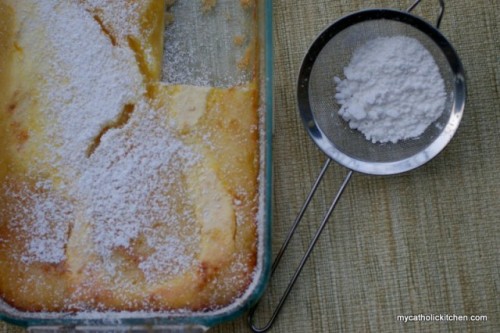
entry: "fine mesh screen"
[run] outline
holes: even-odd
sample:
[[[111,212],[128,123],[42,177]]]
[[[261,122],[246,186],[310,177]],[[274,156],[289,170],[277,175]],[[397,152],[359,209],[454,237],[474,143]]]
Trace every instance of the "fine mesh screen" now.
[[[392,162],[402,160],[412,156],[422,151],[434,141],[445,127],[450,117],[452,111],[454,98],[453,94],[455,76],[441,48],[429,37],[424,33],[410,25],[399,21],[384,19],[373,19],[351,25],[339,32],[327,42],[318,55],[312,67],[309,79],[309,101],[312,115],[316,124],[326,137],[338,150],[356,160],[368,162]],[[338,114],[339,106],[335,100],[335,85],[333,77],[337,76],[344,80],[343,68],[347,66],[355,50],[368,41],[377,37],[388,37],[398,35],[415,38],[432,54],[443,78],[447,95],[446,105],[442,116],[428,128],[420,137],[393,143],[375,144],[365,139],[361,132],[351,129],[348,124]]]

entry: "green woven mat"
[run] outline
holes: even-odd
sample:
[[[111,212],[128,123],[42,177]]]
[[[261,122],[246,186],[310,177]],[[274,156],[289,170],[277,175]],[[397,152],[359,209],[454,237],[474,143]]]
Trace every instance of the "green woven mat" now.
[[[388,177],[372,177],[355,175],[339,204],[314,253],[306,266],[274,327],[272,332],[500,332],[500,139],[500,31],[499,27],[500,5],[497,0],[448,0],[441,30],[458,51],[467,73],[468,98],[464,116],[458,132],[447,148],[429,164],[407,174]],[[274,0],[274,86],[276,131],[274,140],[275,184],[273,242],[275,250],[280,246],[287,229],[301,205],[325,158],[305,134],[297,114],[295,99],[295,83],[302,58],[312,40],[326,25],[343,15],[365,8],[383,7],[405,9],[411,1],[391,0],[378,1],[344,0]],[[266,319],[277,301],[317,225],[346,172],[342,167],[334,164],[320,189],[308,215],[272,281],[257,313],[260,324]],[[487,315],[486,321],[414,321],[405,323],[397,320],[398,315]],[[413,12],[434,23],[438,9],[437,0],[424,0]],[[247,332],[246,317],[215,327],[212,332]],[[0,323],[0,333],[23,332],[15,327]]]

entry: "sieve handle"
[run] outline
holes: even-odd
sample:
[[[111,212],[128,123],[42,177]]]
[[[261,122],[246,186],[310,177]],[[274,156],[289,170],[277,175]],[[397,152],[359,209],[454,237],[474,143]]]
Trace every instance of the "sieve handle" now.
[[[286,288],[268,322],[261,328],[256,327],[253,321],[255,312],[259,304],[258,302],[249,312],[248,317],[248,322],[253,332],[260,333],[265,332],[271,328],[295,283],[310,255],[329,219],[332,213],[352,176],[353,171],[349,170],[322,221],[316,232],[311,240],[307,249]],[[282,257],[288,246],[290,241],[303,217],[316,191],[332,160],[327,158],[303,205],[289,231],[287,236],[280,249],[273,263],[271,270],[271,276],[273,275]]]
[[[440,11],[438,15],[436,26],[437,29],[439,29],[443,15],[444,15],[445,5],[444,0],[439,0],[440,7]],[[407,10],[407,12],[411,12],[421,1],[422,0],[416,0]]]

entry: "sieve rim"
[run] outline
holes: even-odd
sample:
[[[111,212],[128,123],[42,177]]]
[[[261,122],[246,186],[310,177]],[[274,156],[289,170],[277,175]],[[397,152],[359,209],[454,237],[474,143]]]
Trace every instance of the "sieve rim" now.
[[[358,11],[347,15],[335,21],[323,30],[315,39],[309,48],[302,62],[298,76],[297,93],[297,102],[299,113],[306,130],[311,138],[322,151],[333,160],[351,170],[370,175],[389,175],[407,172],[423,165],[439,154],[446,146],[455,134],[461,120],[465,104],[466,92],[466,87],[464,69],[456,51],[451,44],[438,29],[422,19],[407,12],[392,9],[379,8]],[[313,114],[309,98],[309,80],[315,61],[328,42],[343,30],[355,24],[371,20],[379,20],[382,19],[392,20],[407,24],[419,30],[431,39],[443,53],[454,76],[454,97],[449,118],[441,133],[425,148],[411,156],[400,160],[388,162],[373,162],[361,160],[348,155],[338,148],[325,134],[318,125]]]

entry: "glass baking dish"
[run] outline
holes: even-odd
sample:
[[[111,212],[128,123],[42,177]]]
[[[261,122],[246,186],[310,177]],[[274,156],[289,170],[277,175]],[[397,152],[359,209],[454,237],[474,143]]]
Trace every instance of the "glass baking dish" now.
[[[260,85],[259,93],[260,135],[259,209],[258,216],[258,253],[257,262],[252,282],[243,295],[225,307],[216,310],[195,312],[186,311],[166,312],[93,312],[71,313],[47,313],[23,312],[11,307],[0,299],[0,320],[25,327],[30,331],[135,331],[203,332],[221,322],[231,320],[241,315],[254,305],[265,289],[270,272],[271,252],[271,230],[272,158],[271,145],[273,129],[272,100],[272,0],[241,1],[227,0],[217,1],[202,1],[203,4],[215,4],[207,15],[191,14],[194,1],[178,1],[171,9],[175,18],[173,25],[166,29],[175,29],[180,35],[172,37],[183,39],[172,44],[176,46],[175,52],[187,51],[195,57],[178,57],[173,61],[184,61],[194,69],[188,73],[163,73],[163,81],[182,84],[205,83],[215,86],[228,86],[244,82],[249,79],[248,72],[227,68],[227,62],[243,56],[241,47],[237,48],[239,42],[234,39],[234,31],[249,35],[256,40],[258,77]],[[235,9],[236,4],[241,7],[254,4],[256,9],[252,15],[245,15],[243,11]],[[206,45],[202,42],[208,38],[216,41],[216,46],[207,50]],[[189,24],[175,26],[178,22],[189,22]]]

